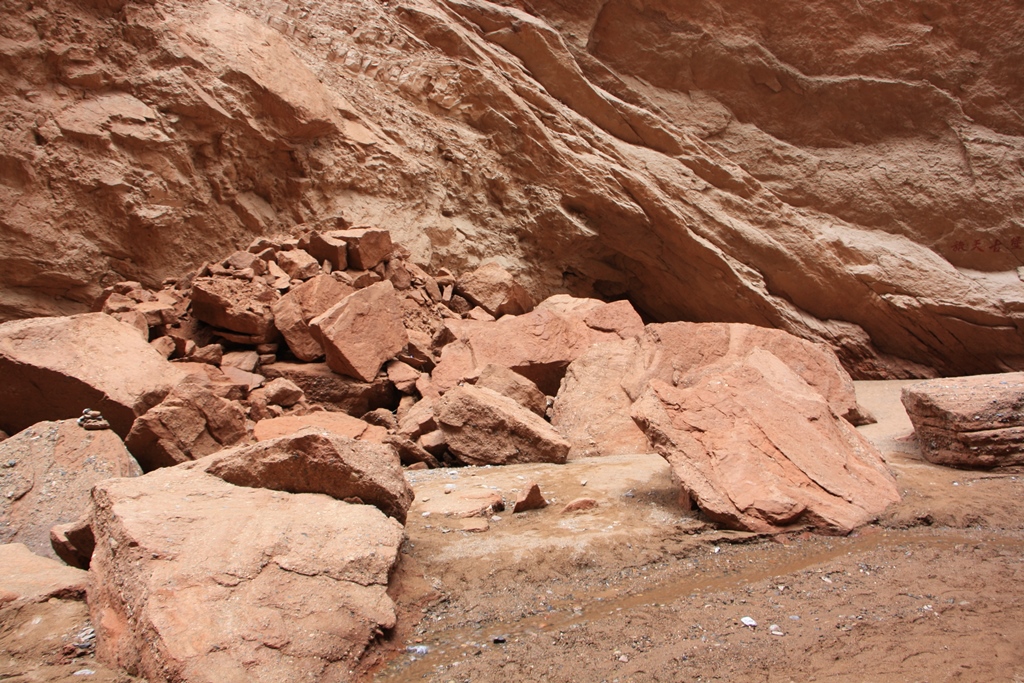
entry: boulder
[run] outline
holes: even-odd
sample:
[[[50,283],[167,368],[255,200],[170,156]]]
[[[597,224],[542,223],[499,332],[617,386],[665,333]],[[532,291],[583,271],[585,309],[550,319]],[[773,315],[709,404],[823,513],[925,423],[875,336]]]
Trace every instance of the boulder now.
[[[989,468],[1024,464],[1024,372],[935,379],[907,386],[902,391],[902,401],[913,424],[924,457],[932,463],[956,467]]]
[[[371,383],[376,377],[384,362],[392,358],[406,346],[408,338],[402,319],[402,306],[390,281],[383,281],[355,292],[310,322],[310,328],[325,350],[327,364],[335,372]]]
[[[290,290],[273,305],[275,324],[287,343],[289,348],[296,357],[304,361],[313,361],[322,356],[324,351],[320,344],[309,330],[309,321],[321,314],[356,290],[328,275],[318,275]]]
[[[371,228],[354,228],[350,229],[331,231],[330,235],[333,239],[344,241],[347,245],[347,255],[348,267],[354,270],[370,270],[390,257],[394,247],[391,240],[390,233],[386,230]]]
[[[95,541],[92,530],[91,517],[91,505],[77,521],[55,525],[50,531],[50,541],[52,549],[58,557],[70,566],[88,570],[91,560],[95,547]]]
[[[308,427],[315,427],[343,437],[377,442],[381,442],[387,433],[386,429],[368,423],[363,420],[344,413],[336,412],[317,411],[303,415],[290,415],[261,420],[255,424],[253,433],[258,442],[295,434]]]
[[[328,261],[334,270],[346,270],[348,266],[347,253],[347,243],[341,236],[335,235],[333,230],[324,233],[314,232],[310,237],[307,249],[309,253],[319,261]]]
[[[245,337],[248,342],[255,344],[273,341],[277,336],[272,307],[279,297],[278,292],[260,280],[248,281],[225,277],[202,277],[194,279],[191,290],[191,313],[197,319],[228,333],[227,338],[236,339],[232,332]]]
[[[96,659],[148,680],[220,683],[227,681],[352,681],[352,668],[381,630],[395,626],[395,607],[385,590],[403,538],[402,526],[370,505],[353,505],[318,494],[296,494],[236,486],[204,473],[180,468],[167,468],[134,480],[111,480],[98,486],[94,494],[94,526],[97,544],[90,570],[89,606],[96,631]]]
[[[482,308],[489,314],[496,317],[508,314],[515,315],[526,313],[533,309],[534,303],[528,292],[519,284],[508,271],[496,263],[490,262],[458,278],[456,290],[471,303]]]
[[[85,596],[89,578],[88,573],[80,569],[66,566],[55,560],[35,554],[23,543],[0,544],[0,605],[10,602],[44,602],[52,598],[67,599],[80,599]]]
[[[719,367],[683,388],[654,378],[631,409],[634,417],[658,452],[670,463],[683,491],[709,518],[729,528],[765,533],[808,526],[832,533],[846,533],[878,516],[888,505],[900,499],[893,479],[877,450],[834,410],[826,399],[780,359],[763,349],[756,349],[727,367]]]
[[[259,354],[255,351],[237,351],[222,354],[221,362],[219,364],[222,370],[227,367],[231,367],[251,373],[255,372],[256,368],[259,363]]]
[[[278,252],[276,256],[276,264],[293,280],[307,280],[321,274],[321,268],[318,260],[302,249],[294,249]]]
[[[285,378],[276,378],[265,385],[263,390],[269,403],[285,407],[292,407],[304,398],[304,394],[301,388],[291,381]]]
[[[186,466],[204,471],[237,486],[269,489],[294,493],[322,493],[339,500],[358,498],[362,503],[375,506],[404,524],[414,494],[403,476],[397,453],[389,446],[337,435],[321,428],[312,427],[290,435],[222,451]]]
[[[120,437],[126,436],[135,418],[160,402],[184,374],[153,349],[132,327],[100,312],[66,317],[28,319],[0,324],[0,375],[3,379],[3,389],[0,393],[0,429],[13,434],[41,421],[77,417],[86,409],[98,409]]]
[[[644,370],[639,360],[640,343],[635,339],[597,343],[569,365],[552,408],[551,425],[572,444],[569,459],[588,457],[650,452],[651,448],[646,436],[629,415],[633,400],[622,386]]]
[[[392,360],[387,363],[386,369],[388,378],[395,386],[399,391],[405,394],[410,394],[414,393],[416,384],[420,377],[421,372],[406,363],[399,360]]]
[[[189,377],[175,388],[162,403],[136,420],[124,443],[145,471],[172,466],[208,455],[238,442],[247,436],[245,413],[237,402],[218,397],[198,379]]]
[[[567,366],[595,343],[633,337],[642,327],[639,316],[633,312],[633,317],[622,316],[622,303],[609,304],[593,299],[582,299],[558,294],[546,300],[529,313],[517,316],[506,316],[494,322],[467,320],[448,320],[446,325],[453,342],[444,347],[441,358],[432,375],[435,387],[442,393],[462,380],[471,377],[488,364],[496,364],[513,370],[534,382],[545,395],[555,395]],[[592,328],[585,322],[588,317],[607,307],[613,307],[623,321],[621,327],[613,330]],[[613,316],[597,316],[599,324],[606,325]],[[461,352],[456,352],[460,345],[465,349]]]
[[[475,382],[475,386],[490,389],[510,398],[540,417],[545,417],[547,408],[547,398],[532,381],[509,369],[495,364],[489,364],[482,368]]]
[[[335,373],[324,363],[298,363],[278,362],[273,364],[262,366],[261,370],[267,378],[272,380],[281,377],[287,378],[302,389],[307,401],[325,406],[329,410],[336,410],[351,415],[360,416],[376,408],[393,408],[398,404],[399,398],[394,386],[386,377],[378,377],[370,382],[365,382]]]
[[[55,525],[76,521],[89,507],[89,493],[96,483],[111,478],[140,476],[142,472],[117,435],[111,430],[85,430],[74,419],[36,424],[0,443],[0,543],[23,543],[36,554],[56,559],[50,540],[50,529]]]
[[[498,465],[535,462],[564,463],[570,446],[548,423],[513,400],[489,389],[470,386],[459,386],[448,391],[434,406],[435,419],[443,432],[450,452],[463,462],[472,465]]]

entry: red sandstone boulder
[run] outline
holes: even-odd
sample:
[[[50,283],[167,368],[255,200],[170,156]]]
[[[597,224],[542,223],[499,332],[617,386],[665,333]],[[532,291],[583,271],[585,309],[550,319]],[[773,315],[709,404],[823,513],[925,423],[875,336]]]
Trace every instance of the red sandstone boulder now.
[[[191,291],[192,313],[195,318],[228,333],[226,338],[256,344],[273,341],[277,336],[272,307],[279,297],[277,291],[259,280],[248,281],[226,277],[203,277],[194,279]]]
[[[482,308],[489,314],[497,318],[505,314],[516,315],[526,313],[533,309],[534,303],[528,292],[518,284],[509,272],[496,263],[491,262],[459,277],[455,290],[473,304]]]
[[[403,533],[401,525],[372,506],[347,504],[324,495],[298,494],[236,486],[204,473],[180,468],[167,468],[140,478],[105,481],[94,492],[96,547],[91,566],[92,581],[89,598],[98,659],[146,679],[215,683],[246,680],[287,681],[348,681],[355,663],[381,630],[395,626],[395,606],[386,593],[389,574],[396,563]]]
[[[461,386],[451,389],[434,406],[435,420],[445,436],[449,451],[464,463],[474,465],[498,465],[533,462],[564,463],[570,446],[548,423],[513,400],[488,389],[469,386]]]
[[[55,525],[74,522],[89,509],[89,493],[96,483],[111,478],[140,476],[142,471],[113,430],[86,430],[73,419],[57,422],[43,422],[32,426],[0,443],[0,543],[24,543],[36,554],[56,559],[50,540],[50,529]]]
[[[274,303],[273,310],[275,325],[287,342],[289,348],[296,357],[304,361],[313,361],[324,354],[324,350],[309,329],[309,321],[320,315],[356,290],[328,275],[318,275],[291,290]]]
[[[401,304],[390,281],[383,281],[355,292],[309,323],[311,329],[325,350],[328,367],[336,372],[367,382],[374,380],[385,361],[392,358],[406,346],[408,337],[402,321]]]
[[[382,512],[404,523],[414,495],[403,475],[397,453],[390,446],[339,436],[319,428],[309,428],[294,434],[221,451],[186,467],[204,471],[237,486],[272,489],[292,493],[322,493],[339,500],[358,498],[360,502],[380,508]]]
[[[159,354],[131,327],[101,313],[91,313],[78,316],[28,319],[0,324],[0,376],[3,385],[0,394],[0,428],[12,434],[40,421],[78,417],[85,408],[99,410],[109,422],[114,431],[124,438],[136,417],[161,401],[175,384],[183,377],[183,373]]]
[[[303,249],[293,249],[291,250],[278,252],[276,256],[276,264],[293,280],[307,280],[321,274],[321,267],[317,260]]]
[[[47,601],[52,598],[69,599],[80,599],[84,597],[89,580],[88,573],[79,569],[63,565],[55,560],[37,555],[22,543],[0,545],[0,606],[10,602],[21,602],[34,603]]]
[[[483,367],[475,382],[475,386],[489,389],[514,400],[527,409],[543,418],[546,414],[547,406],[547,399],[534,383],[517,373],[507,368],[492,363]]]
[[[344,413],[320,411],[301,415],[290,415],[256,421],[253,433],[258,442],[293,435],[304,429],[311,427],[325,430],[335,435],[353,439],[381,442],[387,433],[385,429]]]
[[[347,253],[347,242],[333,231],[322,233],[313,233],[309,240],[308,252],[319,261],[328,261],[334,270],[346,270],[348,266]]]
[[[954,467],[979,467],[984,468],[1019,465],[1024,464],[1024,372],[937,379],[907,386],[902,390],[902,401],[914,426],[924,457],[931,462]]]
[[[341,411],[350,415],[360,416],[377,408],[392,408],[397,405],[399,399],[394,387],[386,378],[376,377],[370,382],[365,382],[335,373],[324,363],[295,363],[280,362],[262,366],[261,371],[268,379],[287,378],[302,389],[307,401],[325,406],[329,410]]]
[[[239,404],[216,396],[199,381],[190,378],[178,385],[163,402],[136,420],[124,443],[145,471],[172,466],[208,455],[238,442],[246,437],[245,413]]]
[[[391,240],[390,233],[386,230],[370,228],[354,228],[350,229],[333,231],[330,234],[332,238],[344,241],[347,245],[347,257],[349,268],[356,270],[370,270],[390,257],[394,248]]]
[[[519,513],[544,508],[549,504],[544,498],[539,486],[536,482],[530,482],[518,493],[513,509],[513,513]]]
[[[893,479],[876,449],[833,410],[828,402],[783,361],[759,348],[730,364],[695,378],[688,387],[676,387],[654,378],[632,408],[632,414],[658,452],[670,463],[682,489],[710,519],[734,529],[767,532],[807,525],[834,533],[845,533],[870,521],[900,498]]]

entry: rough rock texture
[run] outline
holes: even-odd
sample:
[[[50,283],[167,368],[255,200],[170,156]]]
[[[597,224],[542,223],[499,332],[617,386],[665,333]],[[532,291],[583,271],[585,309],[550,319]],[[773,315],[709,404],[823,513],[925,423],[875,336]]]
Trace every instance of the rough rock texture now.
[[[1022,17],[1016,2],[841,3],[813,0],[784,7],[744,0],[696,3],[538,0],[524,10],[471,0],[418,0],[398,8],[376,0],[346,2],[96,3],[45,0],[6,5],[0,49],[3,134],[0,186],[0,315],[19,316],[82,310],[108,282],[133,278],[151,284],[265,233],[343,213],[350,224],[386,225],[418,262],[464,270],[496,256],[538,299],[556,292],[626,296],[654,320],[745,321],[829,342],[858,378],[1021,369],[1024,286],[1017,272],[1022,258],[1024,94],[1020,79]]]
[[[225,277],[196,278],[191,289],[192,313],[195,318],[222,330],[243,335],[255,343],[270,342],[277,338],[272,307],[278,298],[278,292],[259,280],[246,281]]]
[[[479,306],[492,316],[499,317],[506,314],[515,315],[526,313],[533,309],[534,303],[529,294],[521,285],[516,282],[511,273],[496,263],[490,262],[462,276],[457,281],[458,292],[474,305]]]
[[[240,441],[247,436],[245,413],[239,403],[218,397],[200,382],[190,377],[176,386],[163,402],[136,420],[125,441],[126,446],[145,471],[172,466],[208,455]]]
[[[937,379],[905,387],[902,393],[902,401],[914,426],[924,457],[934,463],[958,467],[998,467],[1024,464],[1024,373],[1001,374]]]
[[[402,321],[401,304],[390,281],[384,281],[359,290],[309,322],[309,327],[325,351],[327,364],[334,372],[372,383],[383,364],[404,348],[408,341],[408,336]]]
[[[54,560],[36,555],[23,543],[0,544],[0,605],[13,601],[42,602],[51,598],[80,599],[84,597],[89,578],[88,574],[80,569],[65,566]]]
[[[97,544],[91,567],[90,608],[97,635],[96,658],[151,681],[187,681],[194,682],[310,680],[350,681],[352,666],[379,631],[395,626],[394,604],[384,592],[404,534],[400,525],[370,505],[351,505],[322,495],[296,494],[234,486],[212,476],[179,468],[167,468],[138,479],[110,481],[98,486],[94,494],[94,528]]]
[[[189,466],[216,476],[234,485],[299,493],[322,493],[339,500],[357,498],[360,502],[378,507],[383,512],[404,524],[414,494],[403,476],[397,452],[387,446],[337,435],[320,428],[313,427],[291,435],[267,440],[254,444],[221,451]]]
[[[254,436],[259,442],[293,434],[308,427],[316,427],[347,438],[380,442],[387,433],[386,429],[373,425],[344,413],[320,411],[302,415],[291,415],[261,420],[255,424],[253,431]]]
[[[833,533],[845,533],[872,520],[900,496],[879,452],[846,421],[835,414],[829,403],[784,362],[759,348],[725,368],[717,367],[688,388],[676,387],[654,378],[632,408],[632,414],[658,452],[668,460],[683,490],[709,518],[730,528],[767,532],[805,524]]]
[[[307,400],[358,417],[377,408],[392,408],[398,404],[397,393],[391,383],[385,378],[376,378],[371,382],[364,382],[335,373],[324,363],[290,363],[281,362],[261,367],[261,371],[270,379],[284,377],[298,385],[303,391]]]
[[[483,367],[475,382],[475,386],[489,389],[512,399],[541,417],[546,417],[547,399],[534,383],[510,369],[494,364],[490,364]]]
[[[535,482],[528,482],[524,488],[519,492],[513,507],[513,513],[519,513],[543,508],[548,505],[540,489],[539,485]]]
[[[350,267],[356,270],[370,270],[391,256],[393,246],[390,231],[379,229],[362,227],[350,229],[334,231],[331,236],[346,242],[347,246],[347,256]]]
[[[74,522],[89,508],[89,493],[96,483],[111,478],[140,476],[142,472],[117,435],[111,430],[85,430],[72,420],[36,424],[0,443],[0,543],[23,543],[37,554],[57,559],[50,542],[50,528],[58,524]]]
[[[532,462],[565,463],[570,444],[557,434],[548,423],[513,400],[488,389],[461,385],[451,390],[438,400],[434,407],[435,418],[446,439],[449,450],[464,463],[474,465],[499,465]]]
[[[296,287],[280,298],[273,306],[275,325],[281,333],[293,354],[302,361],[313,361],[324,354],[324,350],[309,330],[309,321],[320,315],[356,290],[328,275],[319,275]]]
[[[125,437],[136,417],[158,403],[184,375],[149,345],[132,327],[99,312],[66,317],[44,318],[0,324],[0,375],[3,379],[3,389],[0,393],[0,428],[11,434],[41,421],[77,417],[86,409],[100,410],[118,436]]]

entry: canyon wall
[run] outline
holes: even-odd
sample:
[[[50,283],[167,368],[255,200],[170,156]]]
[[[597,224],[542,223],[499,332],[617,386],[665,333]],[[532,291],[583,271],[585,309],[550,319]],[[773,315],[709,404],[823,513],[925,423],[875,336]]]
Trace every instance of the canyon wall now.
[[[906,377],[1024,369],[1024,79],[1020,78],[1024,9],[1021,0],[952,0],[762,3],[747,0],[551,0],[498,4],[475,0],[248,1],[0,0],[0,319],[85,311],[106,284],[129,278],[153,285],[263,235],[343,219],[388,228],[420,264],[462,270],[495,258],[540,298],[556,293],[628,299],[651,320],[749,322],[828,342],[856,377]]]

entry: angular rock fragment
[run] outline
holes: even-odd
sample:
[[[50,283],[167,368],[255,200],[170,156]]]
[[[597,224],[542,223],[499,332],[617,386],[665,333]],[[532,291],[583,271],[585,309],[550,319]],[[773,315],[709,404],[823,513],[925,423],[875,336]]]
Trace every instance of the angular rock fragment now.
[[[507,368],[494,364],[490,364],[482,367],[474,386],[490,389],[514,400],[521,405],[541,417],[545,417],[547,406],[547,399],[532,381]]]
[[[289,348],[296,357],[304,361],[313,361],[324,355],[324,350],[309,329],[309,321],[323,313],[356,290],[328,275],[317,275],[293,289],[279,299],[273,306],[275,325],[284,337]]]
[[[286,378],[277,378],[266,384],[263,389],[267,399],[272,404],[279,405],[287,408],[293,406],[304,398],[304,394],[301,388]]]
[[[497,465],[532,462],[565,463],[570,444],[560,437],[548,423],[513,400],[488,389],[461,385],[449,391],[435,403],[434,411],[437,424],[444,433],[450,451],[464,463],[474,465]]]
[[[0,544],[0,605],[10,602],[43,602],[52,598],[67,599],[80,599],[85,596],[90,575],[80,569],[66,566],[53,559],[35,554],[23,543]]]
[[[371,228],[352,228],[352,229],[332,231],[330,234],[332,238],[344,241],[347,245],[347,257],[349,268],[356,270],[371,270],[390,257],[394,248],[391,240],[390,233],[386,230]]]
[[[336,372],[367,382],[374,380],[385,361],[392,358],[406,346],[408,338],[401,316],[401,305],[390,282],[384,281],[355,292],[309,323],[311,329],[324,348],[328,366]]]
[[[328,261],[334,270],[346,270],[348,266],[347,251],[347,243],[342,237],[337,235],[332,231],[321,233],[314,232],[310,237],[308,252],[319,261]]]
[[[338,410],[350,415],[360,416],[376,408],[395,408],[399,399],[394,387],[386,378],[375,377],[372,382],[365,382],[335,373],[324,363],[293,363],[280,362],[264,366],[260,369],[268,379],[283,377],[289,379],[302,389],[307,401],[327,406],[329,410]]]
[[[459,277],[457,284],[457,291],[474,305],[479,306],[492,316],[499,317],[503,315],[518,315],[532,311],[534,303],[528,292],[516,282],[511,273],[496,263],[491,262]]]
[[[299,494],[235,486],[202,472],[170,468],[133,480],[112,480],[99,485],[94,493],[96,546],[90,572],[93,577],[88,599],[96,631],[98,659],[146,679],[217,683],[258,679],[268,681],[351,680],[351,669],[378,633],[395,625],[395,606],[386,593],[389,574],[397,559],[404,532],[400,524],[370,505],[351,505],[323,495]]]
[[[381,442],[386,434],[386,430],[345,413],[320,411],[301,415],[290,415],[261,420],[256,422],[253,433],[258,442],[293,435],[306,428],[313,427],[324,430],[336,435],[354,439]]]
[[[141,338],[134,329],[101,312],[74,316],[28,319],[0,324],[0,375],[3,379],[3,389],[0,393],[0,428],[12,434],[41,421],[77,417],[87,408],[99,410],[109,422],[116,433],[124,439],[136,417],[158,403],[184,375]]]
[[[302,249],[291,249],[293,250],[279,252],[276,257],[276,261],[279,267],[293,280],[307,280],[321,274],[321,269],[318,260]]]
[[[366,504],[375,506],[403,524],[414,495],[402,472],[398,456],[392,448],[386,445],[339,436],[318,428],[308,428],[294,434],[221,451],[187,466],[211,474],[235,485],[296,493],[322,493],[338,500],[357,498]]]
[[[89,493],[96,483],[111,478],[140,476],[142,471],[119,438],[112,430],[89,431],[79,426],[74,419],[36,424],[0,443],[0,543],[24,543],[36,554],[56,559],[50,540],[50,530],[54,525],[75,522],[89,507]]]
[[[930,462],[947,466],[985,468],[1024,465],[1024,372],[1011,373],[935,379],[905,387],[902,392],[902,401],[914,426],[923,455]]]
[[[765,533],[808,525],[831,533],[846,533],[878,516],[888,505],[900,499],[892,477],[876,449],[832,409],[829,403],[784,362],[762,349],[756,349],[728,366],[700,377],[688,387],[676,387],[654,378],[633,406],[632,414],[658,452],[669,462],[684,491],[710,519],[731,528]]]
[[[247,281],[221,277],[195,278],[191,289],[192,313],[195,318],[222,330],[242,335],[251,343],[263,343],[273,341],[277,336],[272,310],[272,306],[279,296],[277,292],[259,280]]]
[[[125,444],[145,471],[172,466],[208,455],[236,443],[246,437],[245,414],[239,403],[218,397],[199,380],[191,377],[178,385],[162,403],[138,419],[128,435]]]
[[[77,521],[55,525],[50,531],[50,541],[52,549],[57,556],[70,566],[85,569],[89,568],[92,554],[95,548],[95,539],[92,532],[91,515],[91,505]]]
[[[524,488],[518,493],[513,509],[513,513],[519,513],[544,508],[549,504],[544,498],[539,486],[536,482],[528,482]]]

